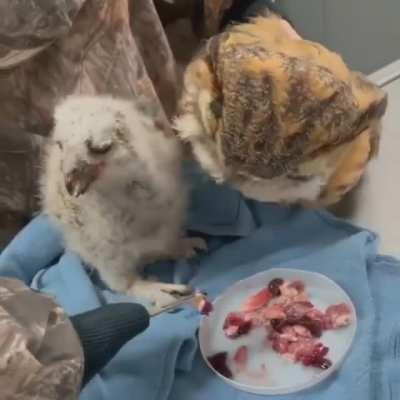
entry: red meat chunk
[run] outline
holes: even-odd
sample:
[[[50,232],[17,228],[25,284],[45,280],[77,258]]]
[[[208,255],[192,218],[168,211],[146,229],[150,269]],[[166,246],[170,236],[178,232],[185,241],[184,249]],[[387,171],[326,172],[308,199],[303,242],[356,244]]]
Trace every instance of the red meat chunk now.
[[[324,327],[325,323],[325,314],[319,310],[315,308],[314,308],[310,310],[304,315],[312,320],[317,321]]]
[[[332,364],[330,360],[325,357],[329,353],[329,348],[325,346],[321,343],[318,343],[309,348],[304,347],[299,350],[296,355],[297,360],[302,362],[304,366],[312,366],[318,368],[324,369],[328,369]]]
[[[281,296],[286,297],[293,298],[301,294],[305,291],[305,287],[303,282],[299,281],[289,282],[291,281],[284,281],[284,283],[280,286]]]
[[[351,308],[343,303],[328,307],[325,313],[315,308],[308,298],[304,283],[300,281],[290,282],[277,278],[268,283],[267,287],[249,298],[242,306],[242,311],[231,313],[227,316],[223,328],[227,337],[233,339],[249,333],[252,328],[259,327],[265,327],[267,331],[266,341],[271,343],[273,350],[294,362],[313,367],[323,369],[331,368],[332,363],[327,357],[330,349],[318,340],[322,335],[323,330],[340,328],[349,325],[351,321]],[[239,365],[247,364],[248,350],[246,346],[242,346],[235,352],[234,361]]]
[[[249,333],[252,327],[252,323],[251,320],[245,320],[243,313],[230,313],[226,318],[223,327],[225,334],[228,338],[234,339],[246,334]]]
[[[282,306],[278,305],[271,305],[273,306],[268,306],[253,312],[245,313],[244,316],[245,320],[252,322],[252,326],[256,327],[265,326],[269,326],[271,320],[275,320],[285,319],[286,315]]]
[[[313,309],[314,307],[312,303],[308,301],[296,301],[287,305],[284,309],[285,312],[288,318],[300,318],[304,317],[307,313]]]
[[[243,312],[249,312],[257,310],[267,305],[272,298],[273,297],[271,293],[268,288],[265,288],[249,298],[246,301],[242,306],[241,308]]]
[[[281,294],[280,286],[284,283],[283,279],[277,278],[276,278],[269,283],[268,288],[274,297],[280,296]]]
[[[271,324],[272,328],[281,334],[284,328],[288,326],[300,325],[307,329],[315,337],[320,337],[322,334],[322,327],[321,323],[317,320],[313,320],[305,316],[300,318],[288,318],[281,320],[273,320]]]
[[[199,312],[203,315],[204,315],[208,316],[213,310],[213,304],[209,301],[205,299],[204,299],[200,301],[199,306]]]
[[[228,356],[227,352],[220,352],[208,358],[208,360],[213,368],[222,375],[230,379],[234,376],[233,375],[230,369],[227,364],[227,360]]]
[[[275,332],[269,335],[269,340],[271,341],[273,349],[280,354],[294,362],[300,362],[306,366],[312,366],[317,368],[326,369],[331,366],[330,360],[326,358],[329,351],[329,348],[318,342],[313,338],[302,337],[297,335],[293,327],[287,327],[282,334]]]
[[[243,346],[239,347],[234,356],[234,361],[241,366],[245,366],[247,364],[248,360],[248,350],[247,346]]]
[[[340,303],[342,304],[334,305],[330,306],[326,311],[325,316],[325,329],[335,329],[347,326],[351,323],[352,318],[351,317],[351,311],[348,305],[344,303]]]

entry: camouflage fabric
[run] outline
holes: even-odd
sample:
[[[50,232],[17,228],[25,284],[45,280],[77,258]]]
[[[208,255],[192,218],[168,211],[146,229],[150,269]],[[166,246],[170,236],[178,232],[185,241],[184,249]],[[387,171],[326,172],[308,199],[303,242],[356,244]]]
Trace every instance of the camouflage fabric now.
[[[179,93],[182,65],[177,66],[174,55],[184,52],[191,54],[200,41],[198,37],[194,38],[190,23],[200,25],[202,36],[209,36],[216,31],[224,10],[231,4],[231,0],[184,1],[180,0],[13,0],[0,0],[0,14],[8,17],[0,19],[0,98],[2,105],[0,109],[0,250],[27,221],[38,206],[35,197],[40,159],[40,149],[52,126],[52,115],[55,104],[63,97],[71,93],[94,94],[108,94],[125,97],[142,96],[155,108],[160,125],[164,127],[166,132],[171,132],[168,120],[174,114]],[[175,29],[171,44],[160,20],[173,22],[187,18],[190,24],[182,24],[179,35]],[[170,17],[160,18],[156,10],[166,10]],[[186,55],[181,58],[185,62],[191,58]],[[200,5],[203,10],[194,15]]]
[[[2,400],[70,400],[78,398],[83,372],[83,351],[78,337],[71,323],[61,308],[48,297],[33,291],[17,280],[7,279],[0,279],[0,384]]]
[[[147,0],[0,0],[0,15],[8,18],[0,18],[0,172],[0,251],[30,218],[39,207],[35,197],[42,150],[52,127],[52,115],[55,104],[63,97],[71,93],[94,94],[108,94],[125,97],[143,96],[158,110],[157,117],[167,133],[171,133],[169,120],[175,111],[180,85],[179,69],[174,56],[179,55],[179,64],[188,62],[201,38],[193,34],[192,23],[202,27],[195,32],[205,36],[215,33],[224,10],[232,0],[204,0],[202,6],[205,10],[194,17],[193,12],[201,1]],[[0,278],[0,388],[2,400],[57,399],[69,400],[77,397],[82,375],[83,357],[79,341],[63,311],[50,299],[32,291],[17,281]],[[165,31],[155,6],[163,2],[169,3],[170,23]],[[171,27],[177,18],[179,23]]]

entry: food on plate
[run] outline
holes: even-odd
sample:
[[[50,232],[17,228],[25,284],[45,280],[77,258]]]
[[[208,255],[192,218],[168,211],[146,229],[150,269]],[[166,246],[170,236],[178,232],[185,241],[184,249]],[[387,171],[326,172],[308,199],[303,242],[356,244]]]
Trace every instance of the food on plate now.
[[[269,283],[268,288],[271,293],[274,297],[280,296],[281,293],[280,288],[280,287],[284,282],[282,279],[278,278],[273,280]]]
[[[256,310],[268,305],[269,301],[274,297],[268,288],[265,288],[259,292],[255,295],[250,297],[242,306],[242,310],[246,312],[248,312]]]
[[[237,350],[235,354],[233,360],[234,358],[235,363],[241,366],[245,366],[247,364],[248,358],[248,350],[247,346],[240,346]]]
[[[252,320],[245,320],[245,315],[242,313],[236,312],[238,313],[230,313],[225,320],[223,328],[226,336],[232,339],[237,338],[250,332],[252,328]]]
[[[235,311],[228,314],[223,325],[224,334],[230,339],[234,340],[247,335],[254,329],[262,327],[266,330],[266,343],[271,344],[273,350],[285,358],[293,362],[302,364],[307,367],[313,367],[323,369],[331,368],[332,363],[328,357],[329,348],[320,341],[324,331],[343,328],[351,324],[353,318],[350,307],[344,303],[329,306],[325,311],[317,309],[310,300],[307,294],[305,284],[300,281],[290,281],[277,278],[271,281],[261,290],[247,299],[241,306],[239,311]],[[249,351],[247,347],[242,345],[236,351],[232,360],[237,364],[245,364],[249,356]],[[227,366],[228,355],[226,353],[224,361]]]
[[[192,302],[194,307],[203,315],[204,315],[208,316],[213,310],[213,304],[207,299],[207,295],[201,291],[197,291],[199,292],[196,292]]]
[[[329,307],[326,312],[324,321],[325,329],[336,329],[341,327],[348,326],[351,322],[351,314],[349,309],[346,304],[340,304],[334,305]]]
[[[227,378],[231,378],[234,376],[233,375],[230,369],[227,364],[228,353],[226,352],[220,352],[208,358],[208,360],[213,368],[222,375],[226,377]]]

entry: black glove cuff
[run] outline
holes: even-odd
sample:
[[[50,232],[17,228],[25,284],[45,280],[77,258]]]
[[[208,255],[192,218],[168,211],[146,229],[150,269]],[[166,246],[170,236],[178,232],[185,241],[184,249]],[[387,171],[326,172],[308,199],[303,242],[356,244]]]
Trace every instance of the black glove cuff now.
[[[100,308],[78,315],[71,317],[71,321],[80,339],[83,348],[85,365],[83,381],[82,387],[111,360],[121,348],[126,343],[137,335],[144,331],[149,325],[149,315],[146,309],[139,304],[127,303],[121,303],[117,304],[110,304]]]

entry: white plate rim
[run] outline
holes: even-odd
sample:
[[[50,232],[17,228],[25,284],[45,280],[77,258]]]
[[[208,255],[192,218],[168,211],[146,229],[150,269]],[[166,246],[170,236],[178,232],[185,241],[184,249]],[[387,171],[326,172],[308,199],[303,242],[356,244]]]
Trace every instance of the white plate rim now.
[[[263,395],[284,395],[296,393],[316,386],[333,374],[339,369],[347,357],[353,345],[358,329],[358,318],[355,306],[352,300],[345,290],[334,281],[322,273],[300,269],[278,267],[276,268],[272,267],[237,281],[233,284],[225,289],[221,294],[214,299],[213,306],[222,299],[227,291],[232,289],[236,286],[240,286],[246,281],[268,273],[276,273],[277,277],[281,271],[292,273],[299,273],[316,276],[320,279],[328,281],[333,286],[342,294],[344,300],[350,307],[354,316],[354,320],[352,324],[352,334],[347,346],[346,350],[331,368],[321,373],[314,379],[303,384],[297,385],[291,388],[278,386],[273,388],[262,386],[256,386],[244,384],[225,377],[213,368],[208,359],[205,351],[201,333],[207,316],[202,317],[200,323],[198,337],[200,351],[203,359],[207,365],[218,377],[231,386],[235,388],[249,393]]]

